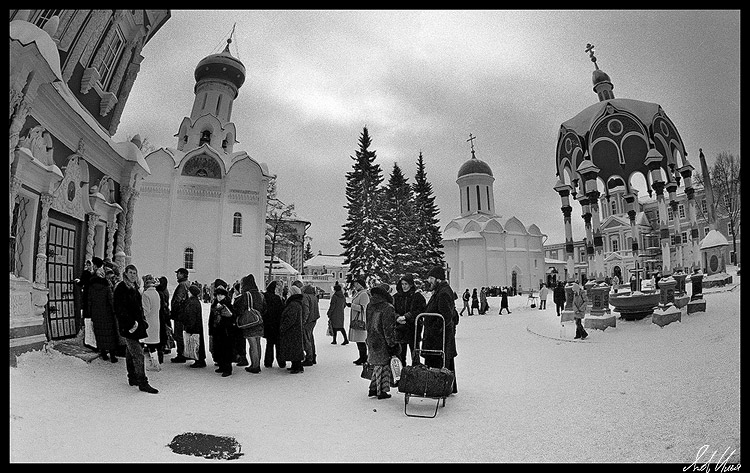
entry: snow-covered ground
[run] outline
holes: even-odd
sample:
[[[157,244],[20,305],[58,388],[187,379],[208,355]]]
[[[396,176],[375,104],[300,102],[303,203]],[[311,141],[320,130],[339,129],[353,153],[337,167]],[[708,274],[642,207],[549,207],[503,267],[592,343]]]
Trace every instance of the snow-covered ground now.
[[[318,364],[295,376],[275,366],[253,375],[239,368],[227,379],[215,374],[211,358],[207,369],[190,369],[184,364],[165,363],[161,372],[148,372],[150,383],[161,391],[155,396],[128,386],[124,358],[117,365],[97,358],[91,363],[53,351],[24,353],[10,372],[10,462],[222,462],[201,457],[175,454],[167,445],[179,434],[191,432],[233,437],[240,443],[243,455],[231,462],[652,462],[706,463],[715,451],[714,461],[740,462],[740,289],[735,271],[733,290],[706,289],[707,312],[684,315],[681,321],[660,328],[648,318],[634,322],[617,321],[617,327],[595,332],[585,341],[562,340],[551,297],[546,312],[526,307],[526,296],[510,297],[511,315],[498,316],[499,298],[490,298],[491,309],[487,316],[462,317],[457,332],[456,372],[459,394],[449,397],[435,418],[415,418],[404,415],[404,396],[392,388],[392,399],[367,398],[368,382],[359,377],[360,367],[351,364],[357,356],[356,344],[333,345],[325,334],[328,300],[321,300],[322,318],[315,330]],[[431,414],[435,400],[411,397],[408,413]]]

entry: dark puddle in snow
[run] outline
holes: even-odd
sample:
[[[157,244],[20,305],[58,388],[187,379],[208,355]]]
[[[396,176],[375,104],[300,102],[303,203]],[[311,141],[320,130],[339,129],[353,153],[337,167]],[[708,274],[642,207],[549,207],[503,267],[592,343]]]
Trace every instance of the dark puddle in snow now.
[[[217,436],[209,434],[187,432],[176,436],[168,446],[177,454],[190,455],[202,457],[209,459],[232,460],[242,457],[241,446],[233,437]]]

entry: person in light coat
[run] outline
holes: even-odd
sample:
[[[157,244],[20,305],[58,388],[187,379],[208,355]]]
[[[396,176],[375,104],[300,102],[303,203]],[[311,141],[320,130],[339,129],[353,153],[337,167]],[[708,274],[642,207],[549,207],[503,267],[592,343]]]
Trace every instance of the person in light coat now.
[[[148,327],[146,331],[146,337],[140,340],[146,347],[144,352],[158,354],[160,342],[160,320],[161,298],[156,289],[158,282],[150,273],[142,277],[144,290],[142,296],[143,313]]]
[[[366,330],[362,331],[358,330],[354,331],[351,326],[355,320],[366,321],[366,308],[369,302],[369,295],[367,289],[367,283],[365,277],[359,277],[354,282],[354,289],[356,292],[353,297],[350,306],[350,325],[349,340],[356,342],[359,354],[359,358],[352,362],[356,365],[361,365],[367,361]]]
[[[203,323],[202,312],[202,306],[200,301],[201,289],[196,283],[189,286],[189,296],[183,308],[181,321],[185,332],[190,335],[199,334],[198,357],[194,363],[189,366],[192,368],[203,368],[207,366],[205,361],[206,357]]]
[[[539,310],[545,310],[546,308],[546,304],[548,296],[550,291],[547,287],[546,285],[542,284],[540,289],[539,296],[540,301],[539,304]]]

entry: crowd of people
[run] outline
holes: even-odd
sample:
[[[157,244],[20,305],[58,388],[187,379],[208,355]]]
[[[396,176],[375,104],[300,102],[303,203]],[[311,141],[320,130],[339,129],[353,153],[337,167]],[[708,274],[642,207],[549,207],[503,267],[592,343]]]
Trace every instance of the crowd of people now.
[[[232,376],[234,367],[244,367],[249,374],[261,373],[261,361],[267,369],[275,364],[293,374],[304,373],[306,367],[317,365],[314,330],[320,315],[318,290],[297,280],[288,286],[274,280],[261,292],[252,273],[231,285],[218,277],[210,286],[191,283],[187,269],[181,268],[175,271],[176,285],[170,299],[167,277],[148,274],[140,277],[134,264],[126,266],[121,274],[114,263],[93,257],[76,283],[82,288],[83,317],[91,319],[97,348],[102,358],[116,364],[119,356],[125,358],[128,383],[154,395],[159,391],[150,385],[147,374],[148,369],[160,370],[166,355],[176,351],[169,363],[185,363],[191,360],[190,368],[206,368],[207,352],[211,354],[216,372],[222,377]],[[424,355],[425,366],[439,368],[443,366],[455,371],[455,327],[460,319],[454,305],[458,295],[449,287],[443,268],[437,267],[430,272],[424,288],[430,295],[428,300],[412,274],[401,276],[394,292],[388,284],[369,284],[364,277],[356,278],[351,285],[352,297],[349,303],[341,285],[336,282],[327,314],[331,344],[337,344],[337,335],[343,336],[342,346],[355,341],[359,355],[354,365],[371,364],[373,373],[368,394],[384,400],[390,397],[389,390],[394,383],[393,360],[397,358],[401,365],[421,363],[414,349],[444,350],[446,356]],[[238,317],[252,308],[262,315],[262,324],[238,327]],[[418,319],[418,315],[425,312],[441,313],[444,323]],[[208,333],[204,334],[203,303],[207,292],[210,296],[207,325]],[[345,307],[350,308],[350,327],[345,329]],[[264,354],[261,345],[261,337],[266,339]]]

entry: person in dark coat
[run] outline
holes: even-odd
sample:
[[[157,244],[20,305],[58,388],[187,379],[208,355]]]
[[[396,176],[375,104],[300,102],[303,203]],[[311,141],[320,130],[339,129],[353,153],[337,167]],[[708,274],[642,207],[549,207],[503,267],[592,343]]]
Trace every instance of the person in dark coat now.
[[[393,306],[393,297],[388,293],[389,286],[385,284],[374,286],[370,291],[370,301],[366,309],[368,360],[373,369],[368,396],[375,396],[379,399],[386,399],[392,397],[389,393],[392,375],[390,365],[391,357],[400,353],[400,347],[394,336],[394,326],[396,322],[396,312]]]
[[[201,368],[206,367],[206,356],[202,315],[202,306],[200,301],[201,289],[198,285],[192,284],[189,288],[189,296],[183,308],[182,315],[182,322],[184,331],[189,334],[199,334],[198,359],[189,367],[193,368]]]
[[[256,284],[253,274],[249,274],[242,278],[239,290],[233,301],[234,314],[238,316],[246,311],[250,305],[261,313],[261,317],[265,318],[266,308],[264,296],[260,292]],[[241,337],[247,340],[249,348],[250,359],[249,366],[244,369],[251,373],[260,373],[261,345],[260,340],[264,333],[264,323],[248,328],[238,329]],[[240,353],[240,359],[247,358],[245,353]],[[240,347],[244,350],[244,344]],[[239,362],[237,366],[242,366]]]
[[[480,315],[484,315],[487,311],[489,307],[487,300],[487,289],[484,287],[482,287],[479,292],[479,313]]]
[[[122,280],[115,289],[113,297],[114,306],[120,333],[126,342],[126,365],[129,384],[133,386],[137,385],[141,391],[154,394],[159,392],[149,384],[145,371],[143,348],[139,340],[147,336],[147,324],[143,313],[142,300],[139,290],[137,268],[132,264],[125,267]]]
[[[509,315],[511,313],[508,307],[508,288],[504,287],[503,288],[501,294],[501,301],[499,315],[503,315],[502,314],[503,309],[507,310]]]
[[[477,288],[474,288],[472,292],[471,299],[471,310],[470,315],[473,315],[473,310],[477,308],[477,312],[479,312],[479,300],[478,295]]]
[[[558,281],[557,285],[553,288],[553,301],[556,306],[556,315],[561,317],[561,312],[564,308],[565,300],[566,299],[565,292],[565,287],[563,281]]]
[[[417,289],[415,285],[413,275],[407,274],[400,278],[396,287],[396,293],[393,297],[394,308],[397,315],[395,329],[395,337],[400,346],[399,359],[401,360],[402,366],[406,366],[406,353],[409,351],[412,363],[415,364],[414,349],[416,348],[415,343],[415,331],[418,335],[420,331],[415,330],[415,319],[420,314],[425,312],[426,304],[425,298]]]
[[[234,334],[236,330],[233,308],[227,296],[226,283],[218,278],[215,282],[214,299],[211,305],[209,316],[209,326],[212,327],[213,345],[213,357],[218,366],[215,372],[221,373],[222,377],[229,377],[232,373],[232,365],[235,356],[234,343],[235,343]]]
[[[582,320],[585,316],[585,314],[587,303],[584,297],[584,291],[582,287],[576,283],[574,283],[572,288],[573,292],[573,303],[574,317],[576,325],[576,330],[575,339],[583,339],[587,338],[588,334],[583,327]]]
[[[99,268],[88,280],[87,310],[86,311],[92,320],[98,350],[102,359],[109,359],[113,363],[117,362],[116,352],[119,344],[119,337],[113,303],[113,291],[109,282],[105,277],[104,268]]]
[[[457,355],[455,339],[455,326],[458,322],[459,317],[455,307],[456,294],[450,287],[445,277],[444,269],[437,265],[428,274],[428,280],[432,294],[426,308],[425,312],[442,314],[444,321],[445,336],[443,337],[443,323],[436,317],[429,317],[424,319],[424,326],[422,348],[426,350],[444,350],[445,360],[445,367],[454,372],[453,393],[458,393],[455,378],[455,368],[454,359]],[[441,368],[443,364],[443,356],[430,354],[424,356],[425,363],[428,367]],[[443,347],[443,338],[445,343]]]
[[[304,343],[305,359],[302,366],[311,366],[317,364],[316,347],[314,337],[314,328],[320,316],[319,307],[319,301],[317,297],[317,292],[315,286],[309,284],[302,286],[304,320],[303,327]],[[301,281],[295,281],[295,284],[301,284]]]
[[[160,308],[159,312],[160,326],[160,341],[159,360],[162,364],[164,354],[170,353],[171,349],[169,345],[169,339],[175,340],[174,339],[170,322],[169,291],[167,287],[168,281],[165,276],[160,276],[158,285],[155,287],[160,298]]]
[[[302,301],[303,297],[300,288],[296,286],[289,286],[289,297],[287,298],[285,307],[281,315],[280,327],[279,352],[282,360],[291,362],[290,374],[295,374],[304,372],[304,368],[302,365],[305,355],[303,345],[303,314]]]
[[[178,284],[172,296],[170,313],[171,317],[174,322],[173,331],[173,335],[176,345],[177,356],[170,360],[174,363],[184,363],[188,360],[184,356],[184,343],[182,334],[183,330],[181,319],[181,309],[188,297],[188,289],[190,285],[188,278],[188,271],[184,268],[180,268],[175,271]]]
[[[468,313],[468,315],[472,315],[470,304],[470,297],[471,299],[470,293],[468,287],[462,295],[463,306],[461,311],[460,311],[459,315],[462,316],[465,309]]]
[[[286,363],[281,359],[279,351],[279,334],[281,315],[284,308],[284,304],[281,298],[277,293],[278,285],[277,281],[273,281],[268,284],[264,295],[266,310],[264,317],[264,334],[263,336],[266,340],[264,359],[264,366],[271,369],[275,354],[278,366],[281,368],[286,368]]]
[[[342,333],[344,340],[342,345],[346,345],[349,343],[346,332],[344,329],[344,310],[346,306],[346,299],[340,285],[336,284],[334,287],[334,291],[331,297],[329,307],[327,314],[329,319],[329,323],[333,339],[331,344],[337,344],[337,340],[336,340],[338,332]]]
[[[234,342],[234,361],[237,367],[248,367],[250,364],[247,354],[248,350],[248,341],[247,339],[239,328],[235,327],[232,335]],[[228,287],[227,299],[231,302],[231,306],[233,307],[242,293],[240,285],[240,281],[235,281],[232,287]],[[235,311],[235,316],[239,316],[240,312]]]

